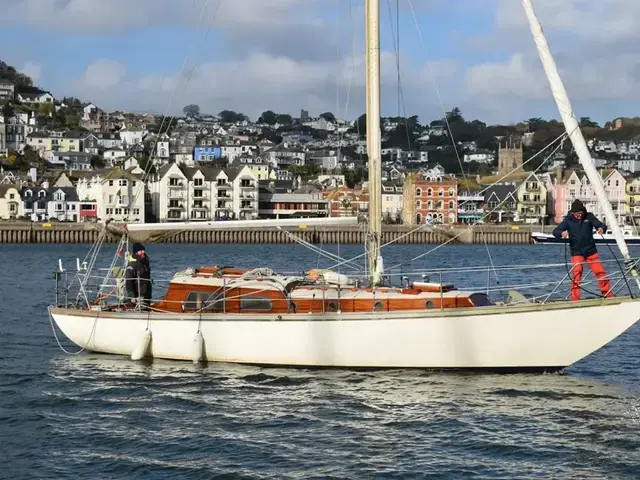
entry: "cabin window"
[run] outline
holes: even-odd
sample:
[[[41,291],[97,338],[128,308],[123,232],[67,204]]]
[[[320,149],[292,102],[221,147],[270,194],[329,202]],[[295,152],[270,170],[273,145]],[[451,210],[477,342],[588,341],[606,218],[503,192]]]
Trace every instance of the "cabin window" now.
[[[433,309],[435,305],[434,306],[434,302],[430,300],[429,300],[425,302],[425,308],[429,309]]]
[[[333,302],[330,302],[328,305],[328,310],[331,312],[336,312],[337,310],[337,303]]]
[[[241,310],[262,311],[272,311],[272,305],[271,300],[267,297],[247,296],[249,297],[241,297]]]
[[[383,303],[380,301],[376,301],[374,305],[374,311],[381,311],[383,308]]]
[[[469,299],[475,307],[491,306],[493,304],[486,294],[482,293],[475,293],[471,295],[470,295]]]
[[[188,295],[183,304],[183,310],[191,310],[211,312],[222,312],[224,309],[224,294],[221,292],[205,292],[192,291]]]

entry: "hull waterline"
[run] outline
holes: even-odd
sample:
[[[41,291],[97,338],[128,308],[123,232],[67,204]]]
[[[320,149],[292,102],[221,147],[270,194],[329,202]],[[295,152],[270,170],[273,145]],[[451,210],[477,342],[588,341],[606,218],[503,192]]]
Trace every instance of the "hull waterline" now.
[[[156,313],[146,314],[126,312],[116,313],[94,312],[52,308],[50,312],[57,325],[72,342],[90,351],[130,356],[149,326],[152,337],[147,356],[175,360],[192,360],[194,337],[199,330],[204,341],[202,358],[208,361],[283,366],[361,368],[489,369],[519,371],[561,369],[574,363],[602,347],[631,327],[640,318],[640,301],[618,298],[605,300],[586,300],[578,303],[564,302],[513,307],[488,307],[451,311],[313,315],[297,314],[277,316],[263,315],[202,315],[200,319],[189,315]]]

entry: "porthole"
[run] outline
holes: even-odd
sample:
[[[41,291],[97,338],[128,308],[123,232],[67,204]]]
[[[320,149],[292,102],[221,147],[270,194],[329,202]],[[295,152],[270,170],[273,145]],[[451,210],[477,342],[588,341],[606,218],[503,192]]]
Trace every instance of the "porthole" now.
[[[336,312],[337,310],[337,304],[334,302],[330,302],[328,305],[328,310],[331,312]]]
[[[429,309],[433,309],[435,305],[434,306],[434,302],[430,300],[429,300],[425,302],[425,308]]]
[[[288,311],[291,312],[296,313],[297,307],[296,303],[292,301],[289,302]]]
[[[374,311],[381,311],[383,308],[383,303],[381,301],[377,301],[374,305]]]

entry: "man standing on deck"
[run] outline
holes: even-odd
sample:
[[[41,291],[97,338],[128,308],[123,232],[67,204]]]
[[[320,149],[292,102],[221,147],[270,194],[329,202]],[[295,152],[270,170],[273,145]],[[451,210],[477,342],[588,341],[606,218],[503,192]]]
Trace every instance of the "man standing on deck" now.
[[[129,258],[127,267],[125,271],[125,280],[127,293],[131,304],[136,305],[139,300],[140,303],[140,309],[148,312],[151,299],[152,291],[149,260],[143,245],[139,243],[134,243],[132,247],[132,254]]]
[[[585,261],[587,263],[596,277],[603,297],[613,297],[610,282],[607,278],[605,270],[600,260],[593,235],[594,227],[598,234],[602,235],[608,227],[596,218],[592,213],[588,212],[581,201],[577,199],[571,204],[571,209],[563,220],[553,231],[553,235],[557,238],[568,238],[570,243],[572,270],[571,275],[572,279],[571,296],[574,301],[580,300],[581,292],[580,285]]]

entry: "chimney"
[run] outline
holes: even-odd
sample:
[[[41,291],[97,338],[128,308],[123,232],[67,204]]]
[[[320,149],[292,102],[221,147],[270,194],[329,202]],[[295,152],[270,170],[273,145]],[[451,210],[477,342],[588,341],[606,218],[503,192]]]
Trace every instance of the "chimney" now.
[[[37,178],[37,170],[34,166],[33,168],[30,168],[29,171],[28,176],[35,185]]]

